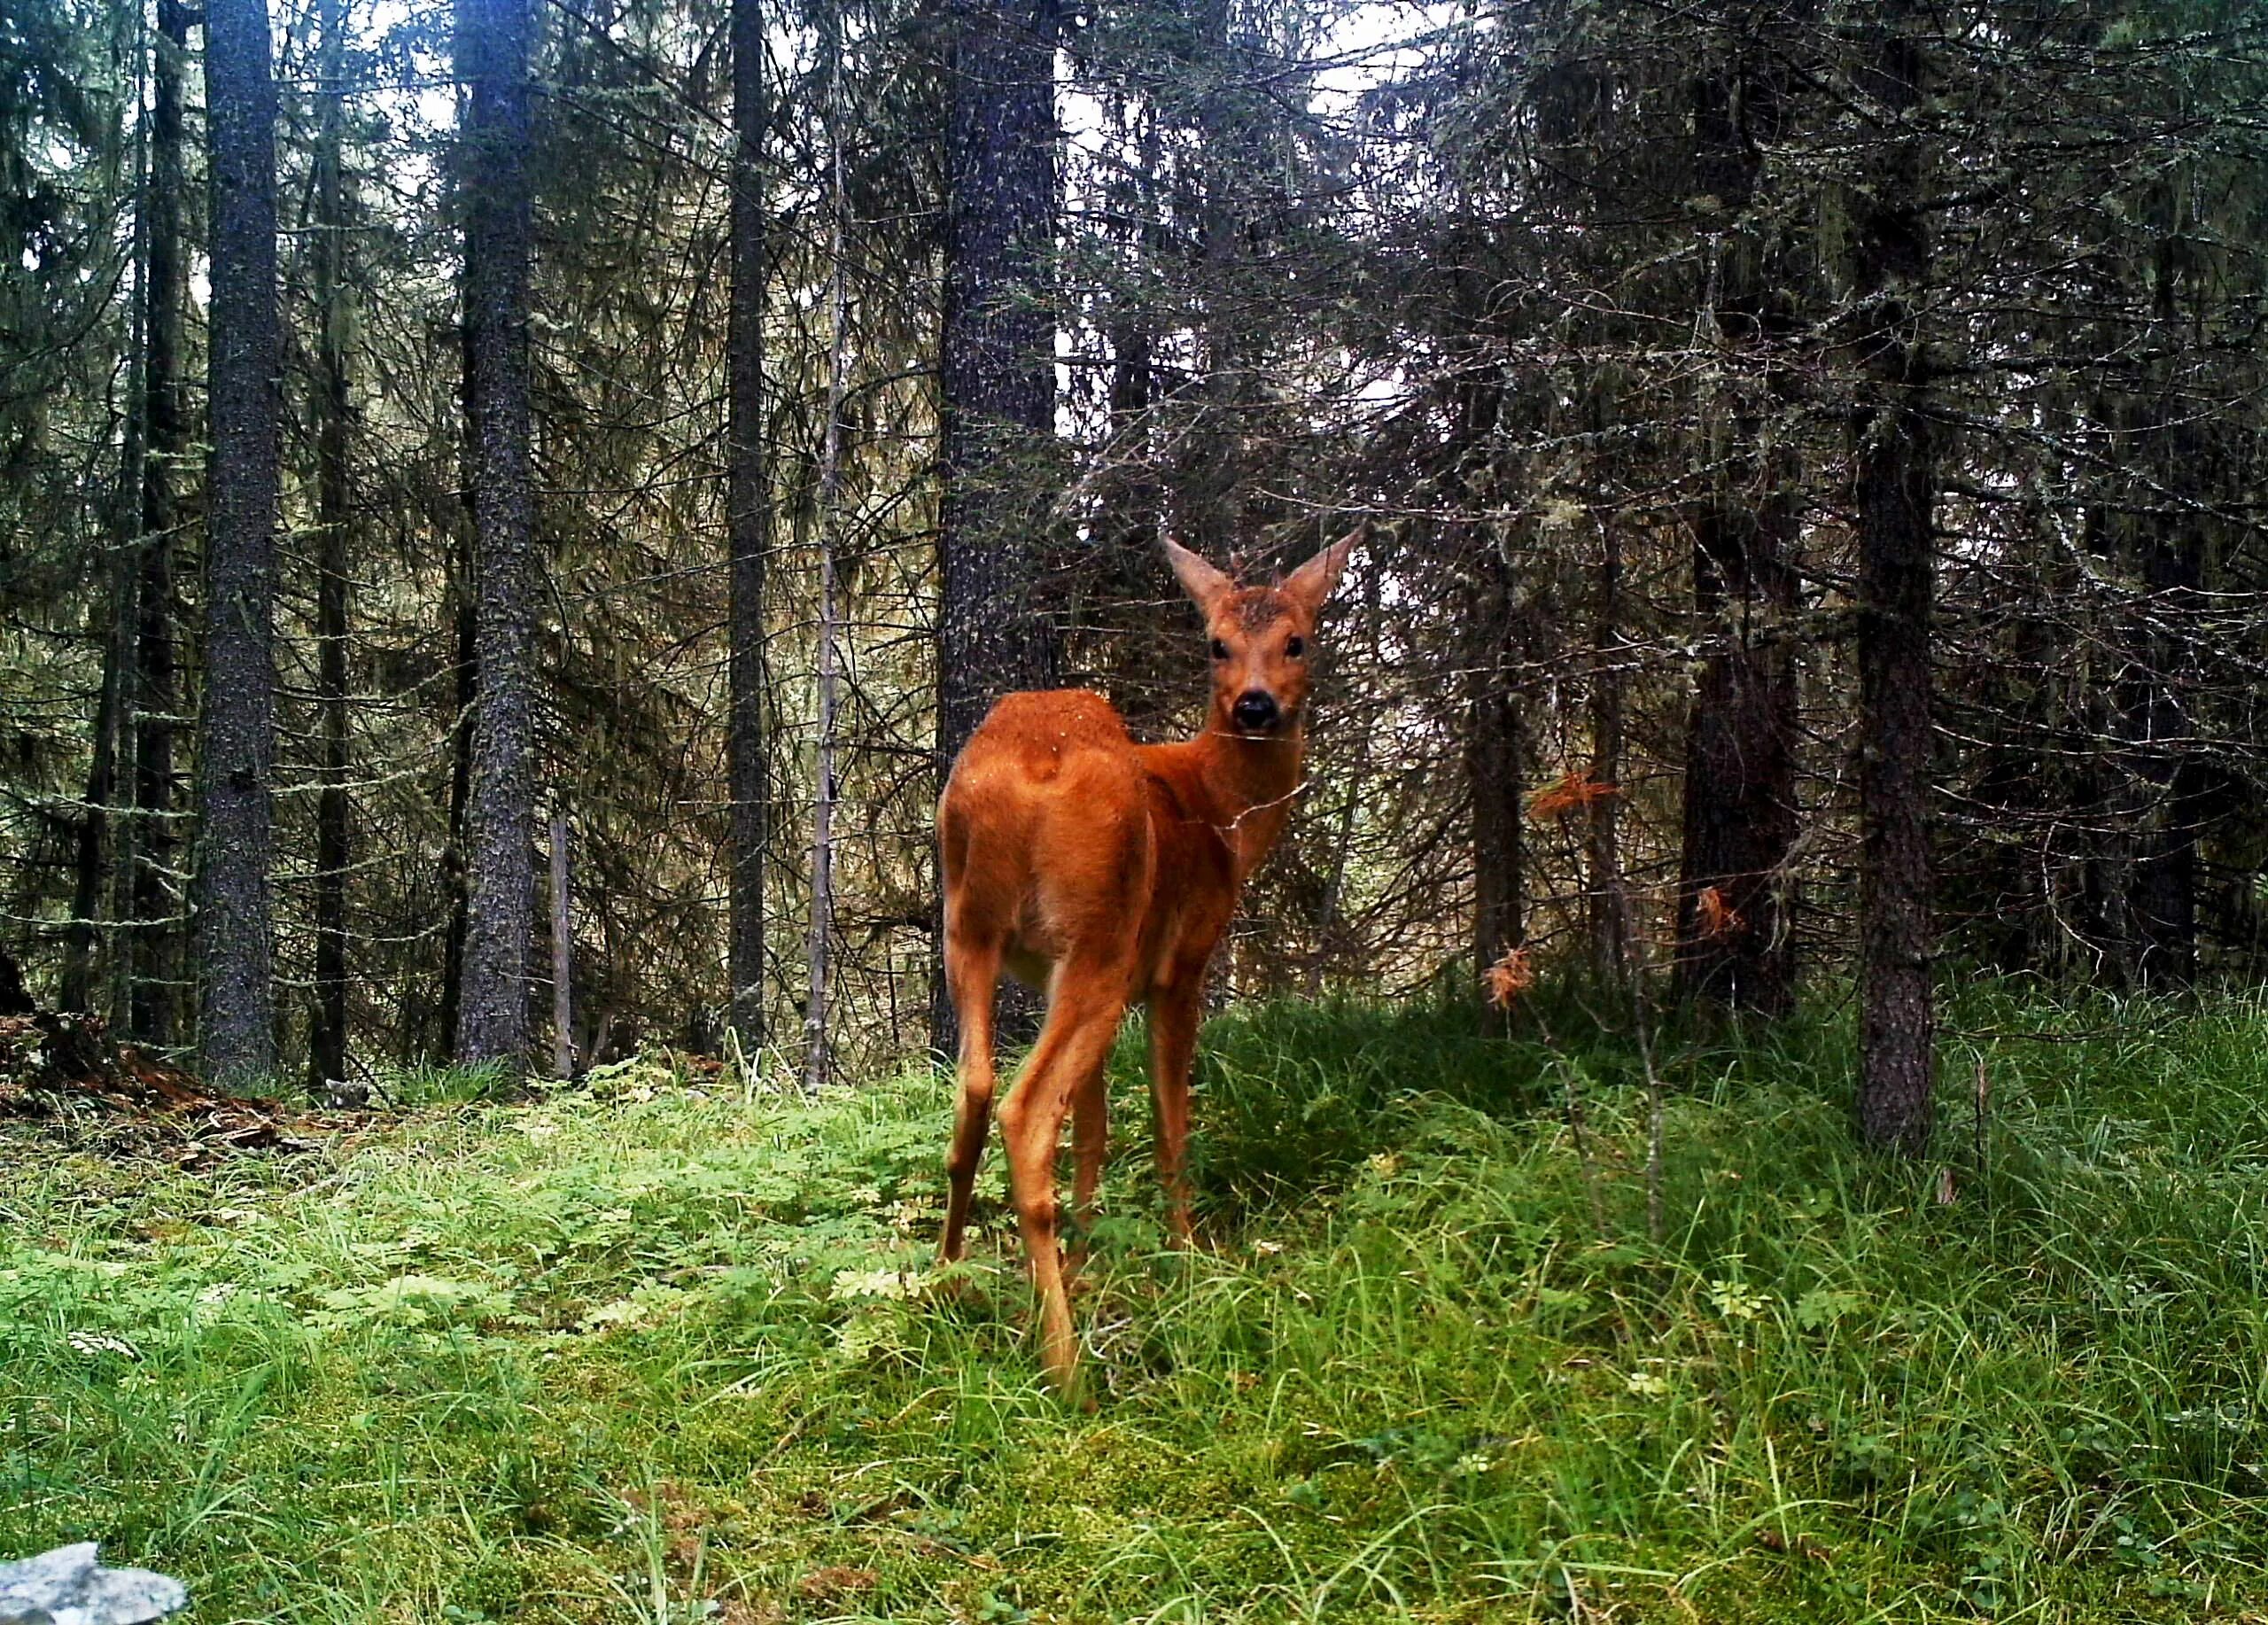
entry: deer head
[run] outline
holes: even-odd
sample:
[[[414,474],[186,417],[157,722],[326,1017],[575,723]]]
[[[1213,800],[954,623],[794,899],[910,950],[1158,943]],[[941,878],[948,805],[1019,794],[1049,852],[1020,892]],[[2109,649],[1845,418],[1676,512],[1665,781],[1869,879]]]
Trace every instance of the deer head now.
[[[1169,538],[1164,547],[1175,574],[1204,618],[1211,664],[1212,690],[1208,731],[1251,740],[1291,735],[1300,727],[1309,688],[1317,616],[1334,587],[1363,528],[1359,526],[1286,576],[1265,587],[1240,587],[1228,575]]]

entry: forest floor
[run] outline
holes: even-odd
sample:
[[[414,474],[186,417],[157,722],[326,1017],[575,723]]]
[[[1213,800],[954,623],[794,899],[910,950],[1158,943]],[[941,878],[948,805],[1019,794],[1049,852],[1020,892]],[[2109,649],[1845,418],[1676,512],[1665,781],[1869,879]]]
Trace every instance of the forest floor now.
[[[927,1071],[828,1093],[817,1103],[646,1060],[533,1100],[451,1100],[447,1075],[403,1083],[428,1098],[292,1154],[136,1161],[16,1124],[0,1133],[0,1558],[82,1538],[188,1581],[198,1621],[1477,1621],[2245,1620],[2268,1598],[2268,1015],[2256,1003],[2054,1005],[1984,988],[1951,1014],[1941,1162],[1887,1167],[1850,1145],[1848,1021],[1832,1014],[1759,1038],[1667,1032],[1664,1236],[1648,1239],[1645,1093],[1633,1052],[1560,1009],[1546,1046],[1528,1014],[1508,1041],[1443,1012],[1264,1007],[1208,1026],[1198,1113],[1207,1248],[1186,1256],[1160,1248],[1134,1047],[1115,1061],[1120,1143],[1080,1310],[1099,1407],[1083,1414],[1039,1389],[993,1156],[971,1293],[948,1302],[928,1290],[950,1089]],[[1969,1082],[1981,1062],[1992,1092],[1980,1139]]]

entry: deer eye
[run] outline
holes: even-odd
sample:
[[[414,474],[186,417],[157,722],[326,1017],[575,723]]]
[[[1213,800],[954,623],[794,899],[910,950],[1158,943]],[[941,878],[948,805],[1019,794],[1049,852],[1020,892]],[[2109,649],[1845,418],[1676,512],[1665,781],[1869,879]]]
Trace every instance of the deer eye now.
[[[1223,661],[1229,658],[1230,650],[1222,640],[1216,638],[1211,641],[1210,650],[1212,659]]]
[[[1287,657],[1297,659],[1302,657],[1304,651],[1304,642],[1302,638],[1295,635],[1288,639],[1284,650]]]

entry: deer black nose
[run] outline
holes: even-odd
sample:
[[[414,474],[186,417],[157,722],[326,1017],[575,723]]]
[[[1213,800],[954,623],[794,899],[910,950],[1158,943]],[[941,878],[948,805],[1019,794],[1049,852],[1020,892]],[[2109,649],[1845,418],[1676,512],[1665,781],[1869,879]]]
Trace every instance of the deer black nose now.
[[[1264,690],[1253,689],[1247,691],[1237,699],[1232,712],[1233,719],[1239,728],[1254,731],[1272,728],[1279,719],[1279,709],[1274,697]]]

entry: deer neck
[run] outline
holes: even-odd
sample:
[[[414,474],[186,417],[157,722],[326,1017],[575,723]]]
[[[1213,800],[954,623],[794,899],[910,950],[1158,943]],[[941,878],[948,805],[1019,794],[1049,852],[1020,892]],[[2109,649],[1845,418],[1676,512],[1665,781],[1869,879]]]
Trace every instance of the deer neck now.
[[[1280,835],[1301,782],[1304,751],[1303,728],[1297,726],[1280,735],[1257,740],[1208,728],[1194,743],[1210,820],[1232,851],[1239,882],[1255,867]]]

